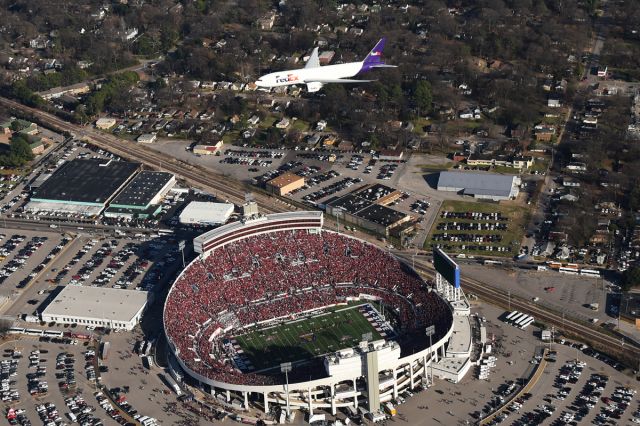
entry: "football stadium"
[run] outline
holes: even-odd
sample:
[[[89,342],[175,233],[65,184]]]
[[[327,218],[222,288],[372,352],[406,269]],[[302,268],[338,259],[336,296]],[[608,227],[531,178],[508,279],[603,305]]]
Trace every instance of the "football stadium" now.
[[[404,390],[428,385],[433,375],[433,364],[446,357],[450,339],[454,339],[454,308],[430,284],[424,281],[408,266],[389,253],[365,241],[323,228],[322,212],[293,212],[268,215],[219,227],[194,239],[194,249],[199,254],[179,275],[168,293],[163,315],[165,334],[179,366],[204,390],[221,398],[268,412],[276,405],[310,411],[319,407],[335,414],[338,408],[365,406],[372,412]]]

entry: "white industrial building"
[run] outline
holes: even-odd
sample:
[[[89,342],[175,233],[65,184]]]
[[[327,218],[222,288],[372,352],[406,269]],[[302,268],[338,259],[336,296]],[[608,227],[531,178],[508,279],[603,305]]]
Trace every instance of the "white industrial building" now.
[[[234,212],[234,205],[229,203],[220,203],[191,201],[179,215],[179,220],[181,224],[190,225],[218,225],[226,223],[226,222]]]
[[[62,324],[75,324],[87,326],[99,326],[131,330],[137,325],[148,303],[148,292],[142,291],[69,285],[61,291],[42,313],[42,320],[46,322],[54,322]]]
[[[515,199],[519,192],[519,187],[521,180],[518,176],[510,175],[504,175],[489,173],[446,172],[440,172],[437,187],[438,191],[443,191],[456,192],[460,194],[482,199],[490,199],[496,201]]]

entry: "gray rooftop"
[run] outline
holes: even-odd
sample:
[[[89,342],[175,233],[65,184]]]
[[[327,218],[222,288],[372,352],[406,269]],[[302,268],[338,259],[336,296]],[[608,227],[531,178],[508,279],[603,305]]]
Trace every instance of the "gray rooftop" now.
[[[43,311],[43,315],[67,317],[99,318],[109,321],[123,322],[129,321],[137,315],[146,304],[148,295],[145,291],[67,285]]]
[[[459,190],[464,190],[465,194],[508,196],[511,192],[516,176],[487,173],[446,172],[440,172],[438,183],[438,189],[451,188],[456,188]]]

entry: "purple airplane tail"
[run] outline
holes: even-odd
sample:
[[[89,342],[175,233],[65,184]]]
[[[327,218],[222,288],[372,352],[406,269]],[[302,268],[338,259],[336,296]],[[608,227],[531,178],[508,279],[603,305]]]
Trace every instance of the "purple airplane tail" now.
[[[396,67],[391,65],[386,65],[382,59],[382,55],[386,40],[386,37],[382,37],[362,62],[361,72],[365,72],[370,70],[374,68],[385,67]]]

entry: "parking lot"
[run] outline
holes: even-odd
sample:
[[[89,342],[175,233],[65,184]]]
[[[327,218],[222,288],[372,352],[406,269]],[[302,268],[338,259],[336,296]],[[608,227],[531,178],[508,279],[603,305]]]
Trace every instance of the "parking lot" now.
[[[459,254],[499,256],[514,256],[520,253],[520,244],[523,232],[521,226],[524,219],[524,213],[520,207],[515,205],[502,205],[486,203],[476,203],[452,201],[448,200],[443,203],[430,235],[425,248],[432,246],[440,247],[448,252]]]
[[[530,328],[523,330],[507,326],[500,320],[505,312],[489,305],[474,303],[473,311],[486,319],[487,335],[492,344],[496,361],[486,380],[480,380],[473,368],[458,385],[437,379],[433,388],[409,398],[398,406],[398,419],[412,425],[457,424],[471,424],[508,401],[518,391],[540,358],[535,356],[548,344],[540,341],[539,330]],[[501,424],[517,425],[550,424],[561,424],[560,419],[567,413],[574,414],[574,423],[568,422],[565,424],[590,424],[609,403],[601,397],[616,396],[616,388],[622,386],[633,389],[637,388],[637,382],[623,372],[617,371],[606,358],[579,343],[565,342],[561,345],[561,337],[556,337],[556,343],[552,344],[548,363],[542,375],[527,395],[511,404]],[[594,380],[593,375],[602,375],[608,378],[598,402],[584,414],[583,404],[587,395],[590,399],[598,394],[592,393],[584,387]],[[608,424],[629,425],[639,404],[635,393],[620,419],[610,419]],[[616,398],[621,397],[622,391],[617,391]],[[582,415],[582,421],[575,420]]]
[[[50,341],[40,341],[35,337],[25,337],[20,340],[3,342],[0,346],[3,352],[3,357],[1,362],[2,396],[6,411],[4,412],[10,424],[31,425],[44,425],[72,423],[72,419],[96,426],[103,424],[112,424],[106,414],[96,409],[97,404],[92,395],[95,388],[95,382],[87,379],[86,364],[92,361],[84,356],[88,348],[81,341],[75,340],[76,345]]]
[[[2,314],[21,319],[26,315],[31,316],[42,310],[54,295],[57,287],[69,284],[155,291],[157,286],[166,284],[176,269],[182,266],[181,254],[178,250],[177,242],[173,236],[156,237],[144,236],[128,238],[81,234],[77,235],[63,235],[50,232],[39,236],[34,232],[21,230],[15,234],[8,230],[0,241],[0,252],[7,248],[8,254],[0,263],[0,282],[4,273],[9,274],[0,285],[0,293],[8,298],[2,307]],[[17,260],[25,262],[16,264]]]

